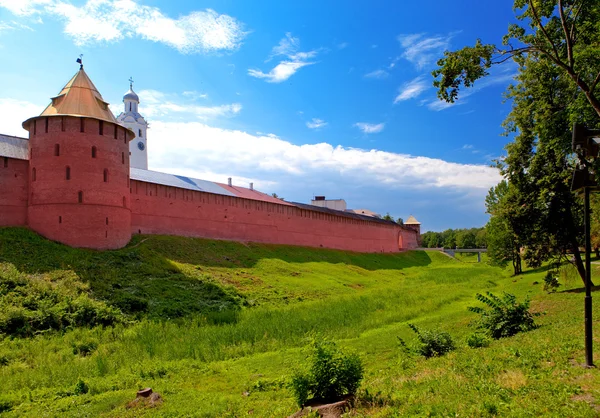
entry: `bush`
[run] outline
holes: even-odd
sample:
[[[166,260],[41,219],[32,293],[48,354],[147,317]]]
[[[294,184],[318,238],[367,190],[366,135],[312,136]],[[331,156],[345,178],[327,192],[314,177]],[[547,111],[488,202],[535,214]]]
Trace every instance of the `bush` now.
[[[477,332],[472,334],[467,338],[467,345],[472,348],[480,348],[489,346],[490,342],[487,336]]]
[[[548,271],[545,276],[544,279],[544,290],[550,292],[554,292],[559,288],[560,284],[557,277],[553,275],[551,271]]]
[[[480,314],[480,318],[476,323],[477,327],[484,330],[487,335],[495,339],[512,336],[518,333],[535,329],[538,327],[534,321],[534,317],[540,315],[529,311],[529,298],[519,304],[514,295],[506,293],[501,297],[495,295],[487,291],[485,295],[477,294],[477,299],[489,307],[487,309],[480,307],[469,307],[468,310]]]
[[[358,389],[363,376],[364,370],[360,357],[356,354],[346,354],[339,350],[333,342],[329,341],[315,342],[313,344],[313,351],[310,357],[311,366],[308,373],[302,373],[298,372],[292,377],[291,388],[299,406],[304,406],[309,399],[323,401],[336,401],[347,395],[354,395]]]
[[[75,386],[73,393],[77,395],[87,394],[89,391],[89,387],[86,383],[86,382],[81,379],[79,379]]]
[[[418,342],[412,350],[405,343],[399,336],[398,339],[403,348],[404,348],[408,351],[415,351],[419,354],[427,358],[429,358],[443,355],[455,349],[455,345],[451,336],[446,332],[435,330],[422,330],[412,324],[407,325],[417,334]]]

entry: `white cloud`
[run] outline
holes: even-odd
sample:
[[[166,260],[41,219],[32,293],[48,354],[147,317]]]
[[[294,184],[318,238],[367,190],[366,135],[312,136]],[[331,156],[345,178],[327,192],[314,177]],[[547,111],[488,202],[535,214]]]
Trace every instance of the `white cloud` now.
[[[143,109],[144,116],[151,118],[186,118],[187,120],[196,119],[204,121],[221,117],[232,117],[239,113],[242,109],[242,105],[238,103],[210,106],[201,106],[189,101],[185,102],[176,94],[167,94],[155,90],[148,89],[139,91],[140,105]],[[183,96],[190,96],[184,92]]]
[[[374,124],[362,122],[357,122],[352,126],[356,127],[366,134],[378,133],[382,131],[383,130],[385,125],[384,123]]]
[[[225,160],[232,171],[241,173],[255,173],[251,177],[279,179],[281,175],[308,178],[316,182],[325,173],[340,173],[349,181],[358,181],[365,184],[374,182],[381,183],[393,188],[400,187],[416,188],[429,187],[438,188],[479,189],[486,191],[500,180],[498,170],[484,165],[460,164],[437,159],[400,154],[376,150],[366,150],[333,145],[326,143],[297,145],[275,136],[257,136],[242,131],[214,128],[198,122],[170,123],[155,121],[152,127],[150,162],[151,168],[161,170],[176,167],[181,170],[197,170],[201,166],[203,170],[221,172]],[[210,141],[198,141],[197,138],[210,138]],[[177,137],[177,146],[173,146],[173,137]]]
[[[474,146],[470,144],[466,144],[462,146],[462,149],[465,150],[473,149],[474,147]]]
[[[387,71],[380,69],[373,71],[364,75],[365,78],[370,78],[381,79],[385,78],[389,76],[389,74]]]
[[[45,106],[36,105],[25,101],[8,98],[0,98],[0,114],[3,116],[0,119],[0,133],[14,136],[27,137],[28,133],[21,126],[22,122],[32,117],[40,115]]]
[[[398,36],[398,40],[403,50],[402,57],[414,64],[419,69],[423,69],[437,60],[442,57],[444,51],[448,49],[451,39],[458,33],[454,32],[447,35],[426,36],[425,34],[407,34]]]
[[[281,39],[278,45],[273,48],[271,54],[267,60],[267,62],[276,57],[283,56],[287,59],[282,60],[272,69],[266,73],[258,69],[248,69],[248,75],[257,78],[266,79],[267,82],[278,83],[285,81],[298,71],[302,67],[315,64],[315,62],[308,61],[313,58],[318,54],[319,50],[313,50],[305,52],[299,51],[300,42],[299,38],[294,37],[288,32],[285,37]]]
[[[246,34],[241,23],[231,16],[220,14],[210,9],[203,11],[194,11],[187,15],[174,19],[163,14],[159,8],[139,4],[133,0],[88,0],[82,7],[60,0],[0,0],[0,7],[4,7],[19,16],[48,15],[58,17],[64,21],[64,32],[73,39],[74,43],[79,46],[97,42],[115,42],[127,37],[137,36],[150,41],[163,43],[183,53],[196,53],[237,49]]]
[[[422,75],[404,84],[400,89],[399,94],[395,97],[394,103],[398,103],[398,102],[416,98],[424,91],[430,87]]]
[[[318,129],[327,125],[327,122],[323,121],[322,119],[314,118],[311,121],[307,122],[306,121],[306,126],[311,129]]]

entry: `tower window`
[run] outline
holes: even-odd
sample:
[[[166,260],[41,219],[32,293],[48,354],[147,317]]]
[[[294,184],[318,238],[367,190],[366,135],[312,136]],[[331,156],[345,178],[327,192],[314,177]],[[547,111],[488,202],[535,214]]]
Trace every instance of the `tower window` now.
[[[59,156],[60,154],[60,146],[59,144],[55,144],[54,150],[54,154],[55,156]]]
[[[37,133],[37,124],[36,122],[38,121],[34,120],[33,123],[33,134],[36,135]]]
[[[66,180],[70,180],[71,178],[71,170],[69,166],[66,166]]]
[[[85,120],[84,118],[80,118],[80,132],[85,132]]]
[[[107,226],[109,223],[109,219],[107,216],[105,220],[106,224]]]
[[[8,157],[4,157],[4,168],[7,168],[8,166]]]
[[[139,135],[137,136],[142,137],[142,130],[141,129],[137,130],[139,131]]]
[[[123,196],[123,207],[126,207],[126,198],[127,197]]]
[[[83,203],[83,191],[79,191],[78,194],[78,203]]]
[[[132,109],[132,103],[129,103],[129,111],[133,110]]]
[[[125,154],[126,153],[122,152],[122,164],[125,164]]]
[[[65,129],[65,117],[61,117],[61,131],[63,131],[64,133]]]
[[[58,223],[61,224],[62,222],[62,216],[59,216],[58,219]]]
[[[103,121],[99,121],[99,135],[103,135],[104,127],[104,123]]]
[[[91,152],[92,150],[92,158],[96,158],[97,156],[97,150],[96,146],[93,146]]]
[[[32,171],[32,181],[36,181],[36,168],[33,168]]]
[[[104,182],[108,183],[109,176],[109,172],[108,169],[104,169],[103,176]]]
[[[114,126],[114,139],[117,139],[118,135],[118,129],[116,123]]]
[[[46,117],[45,120],[45,133],[48,133],[49,123],[49,118]]]

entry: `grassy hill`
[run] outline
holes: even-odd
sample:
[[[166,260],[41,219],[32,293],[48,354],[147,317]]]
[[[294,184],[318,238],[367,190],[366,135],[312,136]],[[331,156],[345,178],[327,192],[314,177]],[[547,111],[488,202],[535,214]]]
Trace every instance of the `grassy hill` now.
[[[288,416],[297,409],[287,383],[291,374],[304,360],[309,339],[326,337],[360,354],[367,369],[355,416],[597,416],[600,403],[600,384],[597,371],[578,366],[583,360],[583,296],[577,290],[581,282],[566,268],[560,293],[548,294],[542,290],[543,268],[513,279],[506,271],[483,264],[457,261],[437,252],[409,252],[397,254],[359,254],[340,251],[160,236],[137,236],[125,249],[102,252],[72,249],[43,239],[23,228],[0,228],[0,350],[0,408],[9,416],[202,416]],[[532,297],[532,309],[542,313],[538,330],[494,342],[487,348],[470,349],[464,339],[474,331],[468,325],[476,316],[465,309],[476,304],[475,293],[488,291]],[[402,353],[397,338],[414,339],[407,322],[450,332],[460,348],[446,356],[427,360]],[[156,409],[125,409],[137,389],[150,386],[164,397],[164,403]]]

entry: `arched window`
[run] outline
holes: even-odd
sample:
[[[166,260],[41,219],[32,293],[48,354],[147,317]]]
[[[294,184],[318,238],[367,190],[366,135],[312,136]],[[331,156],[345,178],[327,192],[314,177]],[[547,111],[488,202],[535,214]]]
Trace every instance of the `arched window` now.
[[[36,181],[36,168],[33,168],[32,171],[32,181]]]
[[[78,203],[83,203],[83,191],[79,191],[78,194]]]
[[[103,121],[99,121],[99,135],[103,135],[104,127],[104,123]]]
[[[45,133],[48,133],[49,123],[49,118],[46,117],[45,120]]]
[[[7,168],[8,166],[8,157],[4,157],[4,168]],[[129,178],[128,176],[128,180],[129,182]]]
[[[105,222],[106,220],[106,225],[110,224],[109,223],[109,219],[107,216],[106,218]]]
[[[107,184],[109,177],[109,173],[108,169],[104,169],[103,175],[103,179]]]
[[[92,158],[96,158],[97,156],[97,150],[96,146],[93,146],[91,152],[92,150]]]
[[[142,137],[142,130],[141,129],[137,130],[139,131],[139,135],[137,136]]]
[[[71,178],[71,170],[69,166],[66,166],[66,171],[65,176],[66,180],[70,180]]]
[[[129,111],[133,110],[132,109],[132,104],[130,101],[129,106]]]
[[[84,118],[80,118],[80,132],[84,132],[85,130],[85,120]]]
[[[59,216],[58,219],[58,223],[61,224],[62,222],[62,216]]]
[[[54,150],[54,154],[55,156],[59,156],[60,154],[60,146],[59,144],[55,144]]]

